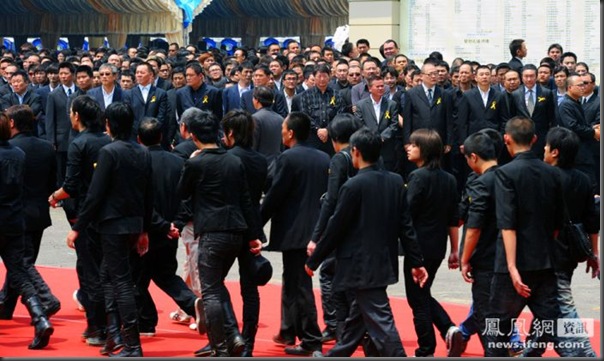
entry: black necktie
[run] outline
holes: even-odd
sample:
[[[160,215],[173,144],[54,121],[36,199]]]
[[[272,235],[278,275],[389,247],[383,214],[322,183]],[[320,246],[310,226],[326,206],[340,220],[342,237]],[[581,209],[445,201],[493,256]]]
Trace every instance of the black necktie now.
[[[72,93],[72,92],[71,88],[68,88],[67,93],[69,97]]]
[[[433,101],[432,89],[428,89],[428,99],[431,106]]]

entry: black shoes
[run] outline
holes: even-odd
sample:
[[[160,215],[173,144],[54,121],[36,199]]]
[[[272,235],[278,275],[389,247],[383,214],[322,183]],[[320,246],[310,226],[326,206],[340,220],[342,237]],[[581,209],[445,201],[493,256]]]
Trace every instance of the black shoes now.
[[[310,356],[317,352],[317,351],[320,352],[320,350],[311,350],[306,348],[301,345],[303,344],[301,344],[291,347],[285,347],[284,351],[285,351],[286,354],[300,356]]]
[[[294,340],[289,340],[284,338],[279,334],[275,335],[274,335],[272,339],[276,344],[283,346],[292,346],[296,343],[295,342]]]
[[[330,342],[336,340],[336,330],[333,328],[326,327],[323,331],[322,333],[321,342],[323,343]]]

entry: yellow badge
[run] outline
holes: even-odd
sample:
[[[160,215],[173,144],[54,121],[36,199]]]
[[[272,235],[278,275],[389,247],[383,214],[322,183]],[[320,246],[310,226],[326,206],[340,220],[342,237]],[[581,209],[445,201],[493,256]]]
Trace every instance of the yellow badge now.
[[[93,168],[96,168],[97,164],[96,162],[94,163],[93,164]]]
[[[546,100],[546,97],[538,97],[537,100],[538,98],[538,102],[542,102]]]
[[[470,195],[468,198],[468,202],[471,203],[472,203],[472,198]]]
[[[331,100],[330,101],[330,105],[336,106],[335,105],[335,96],[332,96]]]
[[[384,119],[389,119],[391,118],[390,115],[389,111],[386,111],[384,117],[386,118]]]
[[[156,96],[155,95],[153,96],[152,97],[150,101],[152,103],[156,101]]]
[[[496,101],[493,101],[490,107],[490,109],[496,110]]]
[[[436,106],[437,105],[441,103],[441,97],[439,97],[436,102]]]
[[[207,104],[208,102],[208,97],[209,96],[205,95],[202,101],[203,104]]]

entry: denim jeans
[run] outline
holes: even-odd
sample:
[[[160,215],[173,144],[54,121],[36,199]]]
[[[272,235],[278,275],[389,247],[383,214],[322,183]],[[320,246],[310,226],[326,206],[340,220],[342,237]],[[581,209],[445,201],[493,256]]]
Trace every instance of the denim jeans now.
[[[220,345],[226,341],[222,303],[225,300],[230,297],[224,283],[225,278],[233,264],[241,248],[242,236],[240,233],[227,232],[209,232],[201,235],[199,242],[199,254],[198,265],[201,287],[202,298],[205,310],[206,320],[206,324],[208,331],[208,337],[213,347]]]

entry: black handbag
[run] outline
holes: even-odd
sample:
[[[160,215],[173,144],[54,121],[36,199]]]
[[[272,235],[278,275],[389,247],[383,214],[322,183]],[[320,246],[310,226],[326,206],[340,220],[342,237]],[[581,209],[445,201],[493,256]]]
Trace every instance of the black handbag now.
[[[594,258],[591,242],[590,238],[582,223],[573,223],[570,217],[570,215],[563,195],[564,213],[564,220],[562,228],[558,237],[568,248],[569,256],[572,260],[579,263]]]

